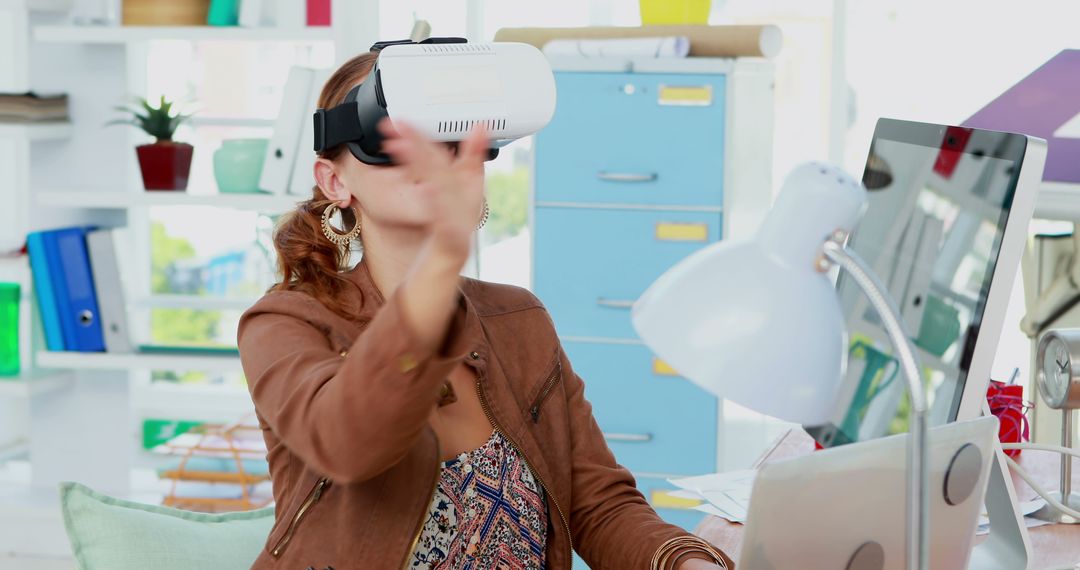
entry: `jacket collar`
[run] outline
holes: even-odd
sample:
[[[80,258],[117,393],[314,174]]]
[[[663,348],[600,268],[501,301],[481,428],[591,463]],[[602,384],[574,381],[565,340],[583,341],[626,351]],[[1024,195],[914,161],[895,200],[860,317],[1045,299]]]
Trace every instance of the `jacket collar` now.
[[[459,296],[457,309],[451,321],[447,335],[465,336],[469,352],[476,352],[480,358],[466,357],[466,362],[481,369],[486,366],[490,356],[477,309],[470,295],[473,280],[461,276],[458,283]],[[359,301],[359,320],[365,323],[371,320],[382,306],[386,303],[386,299],[373,280],[365,256],[351,269],[342,274],[357,286],[362,297]]]

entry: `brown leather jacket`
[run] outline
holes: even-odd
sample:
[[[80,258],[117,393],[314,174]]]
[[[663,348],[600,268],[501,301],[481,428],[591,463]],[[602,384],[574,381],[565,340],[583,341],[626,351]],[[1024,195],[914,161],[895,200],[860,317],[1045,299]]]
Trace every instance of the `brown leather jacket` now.
[[[526,289],[462,278],[458,308],[442,347],[424,354],[404,319],[398,294],[384,300],[363,261],[343,275],[358,286],[349,290],[361,312],[359,322],[349,322],[303,292],[269,292],[242,315],[237,333],[241,360],[267,446],[276,510],[276,522],[253,569],[401,569],[414,547],[436,483],[439,461],[438,441],[427,423],[443,378],[462,360],[477,371],[477,390],[490,421],[521,452],[546,491],[550,524],[546,549],[547,569],[570,569],[572,547],[594,569],[649,569],[656,554],[671,555],[665,570],[685,558],[707,558],[704,543],[687,542],[688,532],[660,520],[637,489],[630,473],[616,463],[592,415],[581,378],[573,372],[549,316],[538,299]]]

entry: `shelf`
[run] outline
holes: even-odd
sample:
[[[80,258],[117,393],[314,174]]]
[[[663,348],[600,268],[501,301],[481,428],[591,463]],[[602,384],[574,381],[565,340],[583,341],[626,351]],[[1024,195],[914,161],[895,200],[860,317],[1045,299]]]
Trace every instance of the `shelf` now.
[[[211,310],[229,310],[244,311],[258,301],[259,297],[243,298],[234,298],[203,295],[182,295],[178,294],[172,295],[159,294],[151,295],[135,300],[133,304],[141,308],[159,308],[182,309]]]
[[[33,29],[33,37],[36,41],[54,43],[110,44],[124,44],[129,42],[171,40],[186,41],[212,40],[217,41],[259,41],[304,42],[333,41],[333,33],[331,27],[306,27],[291,29],[270,27],[258,28],[245,28],[234,26],[85,26],[66,25],[68,26],[38,26]]]
[[[1035,211],[1033,217],[1038,219],[1057,220],[1080,221],[1080,183],[1043,182],[1036,199]]]
[[[27,256],[19,256],[17,257],[8,257],[0,258],[0,282],[17,282],[21,284],[26,284],[31,274]]]
[[[36,203],[41,206],[79,208],[116,209],[151,206],[208,206],[268,212],[282,212],[292,209],[304,197],[289,194],[281,195],[261,193],[236,193],[194,194],[178,191],[147,191],[125,192],[84,190],[82,191],[41,191],[34,194]]]
[[[72,131],[71,123],[66,121],[54,121],[27,123],[4,122],[0,121],[0,138],[9,138],[24,137],[30,141],[67,139]]]
[[[220,355],[214,354],[124,353],[51,351],[39,351],[36,356],[36,365],[42,368],[80,370],[191,370],[231,372],[242,371],[239,356],[232,354]]]
[[[65,371],[45,373],[39,371],[31,374],[14,377],[0,377],[0,397],[31,397],[55,391],[67,389],[74,381],[70,372]]]

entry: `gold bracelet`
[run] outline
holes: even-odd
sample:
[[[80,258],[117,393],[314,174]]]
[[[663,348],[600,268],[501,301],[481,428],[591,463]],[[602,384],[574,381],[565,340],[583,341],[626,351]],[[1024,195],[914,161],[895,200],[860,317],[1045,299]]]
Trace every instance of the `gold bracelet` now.
[[[724,569],[730,568],[723,553],[706,541],[695,536],[685,535],[672,538],[662,544],[654,554],[651,565],[651,570],[669,570],[668,566],[673,555],[682,549],[688,552],[700,552],[709,556]]]

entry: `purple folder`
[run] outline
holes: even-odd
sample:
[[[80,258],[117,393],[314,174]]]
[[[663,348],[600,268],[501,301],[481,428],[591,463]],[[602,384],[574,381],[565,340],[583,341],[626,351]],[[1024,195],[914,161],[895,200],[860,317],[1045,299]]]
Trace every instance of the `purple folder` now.
[[[1080,183],[1080,138],[1055,138],[1053,133],[1080,113],[1080,50],[1064,50],[1055,56],[980,110],[965,122],[963,126],[1001,131],[1015,132],[1040,137],[1048,141],[1048,153],[1043,177],[1044,181],[1072,183]]]

